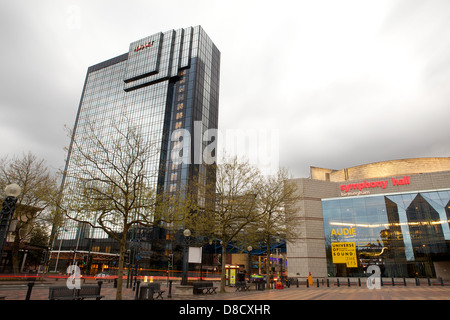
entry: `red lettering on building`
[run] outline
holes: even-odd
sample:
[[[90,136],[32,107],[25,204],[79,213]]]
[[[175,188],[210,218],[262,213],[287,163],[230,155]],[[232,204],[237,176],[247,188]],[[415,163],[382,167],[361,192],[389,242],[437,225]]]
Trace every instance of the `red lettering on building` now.
[[[410,184],[409,176],[406,176],[402,179],[398,179],[398,180],[394,178],[392,178],[392,182],[393,186],[399,185],[403,185]]]
[[[380,181],[375,181],[367,182],[365,179],[364,182],[351,184],[340,185],[340,190],[346,193],[350,191],[351,190],[357,190],[361,191],[362,189],[371,188],[377,188],[382,187],[380,188],[385,189],[388,185],[388,180]],[[392,185],[395,186],[405,185],[410,184],[410,181],[409,176],[405,176],[401,179],[392,178]]]
[[[136,47],[135,47],[134,51],[136,52],[143,49],[147,47],[149,47],[153,46],[154,42],[155,41],[152,41],[148,42],[144,44],[140,45]]]

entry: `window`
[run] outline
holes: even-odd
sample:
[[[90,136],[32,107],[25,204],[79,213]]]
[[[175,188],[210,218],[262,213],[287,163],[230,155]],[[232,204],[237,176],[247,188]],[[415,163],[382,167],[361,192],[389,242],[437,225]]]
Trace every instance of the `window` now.
[[[345,199],[323,199],[322,204],[328,271],[331,276],[363,276],[365,271],[368,266],[375,263],[380,266],[384,277],[436,277],[433,261],[434,257],[448,256],[450,253],[446,243],[450,240],[450,229],[446,209],[450,201],[450,191],[441,192],[426,192],[354,197]],[[332,262],[331,251],[331,244],[338,242],[351,242],[355,243],[358,255],[358,268],[349,268]]]

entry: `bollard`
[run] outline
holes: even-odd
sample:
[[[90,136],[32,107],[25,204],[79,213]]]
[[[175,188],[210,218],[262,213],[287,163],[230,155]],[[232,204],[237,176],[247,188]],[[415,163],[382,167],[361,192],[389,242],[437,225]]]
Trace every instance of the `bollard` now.
[[[361,280],[362,279],[358,278],[358,286],[361,287]]]
[[[317,279],[317,286],[319,289],[319,279]]]
[[[329,287],[329,279],[327,277],[327,287]]]
[[[24,300],[30,300],[32,289],[34,285],[34,281],[29,281],[28,284],[28,288],[26,296],[26,299]]]
[[[391,278],[392,282],[392,286],[394,287],[395,286],[395,282],[393,277]]]
[[[348,287],[350,287],[351,286],[350,281],[349,277],[347,283],[348,281]]]
[[[113,288],[117,288],[117,277],[116,279],[115,277],[114,282]]]
[[[130,286],[130,272],[131,272],[129,267],[127,275],[127,281],[126,288],[128,289]]]
[[[136,283],[136,289],[135,300],[138,300],[139,292],[140,284],[140,280],[137,280]]]
[[[339,277],[338,279],[337,277],[337,287],[340,287]]]
[[[172,286],[172,281],[174,280],[169,280],[169,287],[168,298],[172,298],[171,292]]]
[[[441,276],[440,279],[441,286],[444,286],[443,278]]]
[[[99,292],[101,292],[101,288],[102,288],[103,281],[99,280],[97,282],[99,288]]]
[[[431,282],[429,277],[427,279],[429,287],[430,285],[431,287]]]
[[[380,283],[382,287],[384,285],[383,280],[383,279],[380,275]]]
[[[296,283],[298,289],[299,287],[299,279],[297,277]]]
[[[415,278],[416,282],[416,286],[420,286],[420,282],[418,278]]]
[[[403,278],[404,286],[408,286],[407,285],[405,277]]]
[[[309,282],[307,278],[306,283],[307,288],[309,288]]]

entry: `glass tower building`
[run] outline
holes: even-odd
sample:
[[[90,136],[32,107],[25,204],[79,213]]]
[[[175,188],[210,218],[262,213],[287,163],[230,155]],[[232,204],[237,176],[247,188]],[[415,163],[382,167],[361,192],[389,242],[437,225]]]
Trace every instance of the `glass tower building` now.
[[[74,127],[62,184],[63,188],[73,183],[70,177],[76,175],[78,169],[73,160],[73,141],[82,146],[93,125],[106,144],[116,132],[112,128],[112,123],[119,126],[126,125],[118,119],[128,118],[138,129],[144,138],[158,149],[148,160],[145,166],[153,188],[170,192],[179,192],[192,180],[205,184],[207,177],[214,177],[213,167],[207,165],[197,156],[211,141],[204,141],[203,134],[207,129],[217,129],[218,119],[220,52],[208,36],[200,26],[196,26],[154,34],[130,44],[128,52],[88,68]],[[117,259],[118,247],[101,229],[90,229],[85,225],[72,222],[60,229],[53,245],[52,262],[58,257],[59,261],[54,269],[62,269],[69,262],[87,259],[92,270],[108,267]],[[181,161],[172,161],[171,152],[179,149],[179,141],[174,138],[174,132],[181,129],[190,133],[191,143],[183,145],[183,156],[191,158]],[[141,235],[143,240],[157,238],[166,240],[170,237],[162,231],[144,229],[133,230]],[[143,241],[139,244],[142,254],[139,259],[145,260],[145,252],[151,253],[155,248],[151,241]],[[172,251],[171,242],[167,241],[160,249],[163,253],[160,258]],[[85,145],[86,151],[93,146]]]
[[[311,167],[311,178],[294,179],[290,181],[298,186],[300,196],[296,206],[295,218],[298,222],[295,227],[299,230],[298,235],[287,243],[288,274],[293,277],[305,277],[312,271],[315,278],[340,277],[368,278],[374,270],[381,277],[388,278],[390,283],[393,278],[439,278],[448,282],[450,277],[450,157],[427,157],[381,161],[337,170],[326,168]]]

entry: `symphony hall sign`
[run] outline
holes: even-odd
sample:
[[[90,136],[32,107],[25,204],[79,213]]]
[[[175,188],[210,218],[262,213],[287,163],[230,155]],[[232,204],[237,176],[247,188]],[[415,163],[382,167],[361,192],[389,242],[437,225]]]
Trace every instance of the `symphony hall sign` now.
[[[388,185],[390,180],[372,181],[368,181],[364,180],[364,182],[360,183],[346,184],[340,185],[341,196],[358,195],[368,194],[371,192],[366,189],[375,188],[380,188],[385,189]],[[405,176],[401,179],[392,178],[391,182],[393,186],[405,185],[409,185],[410,181],[409,176]]]

